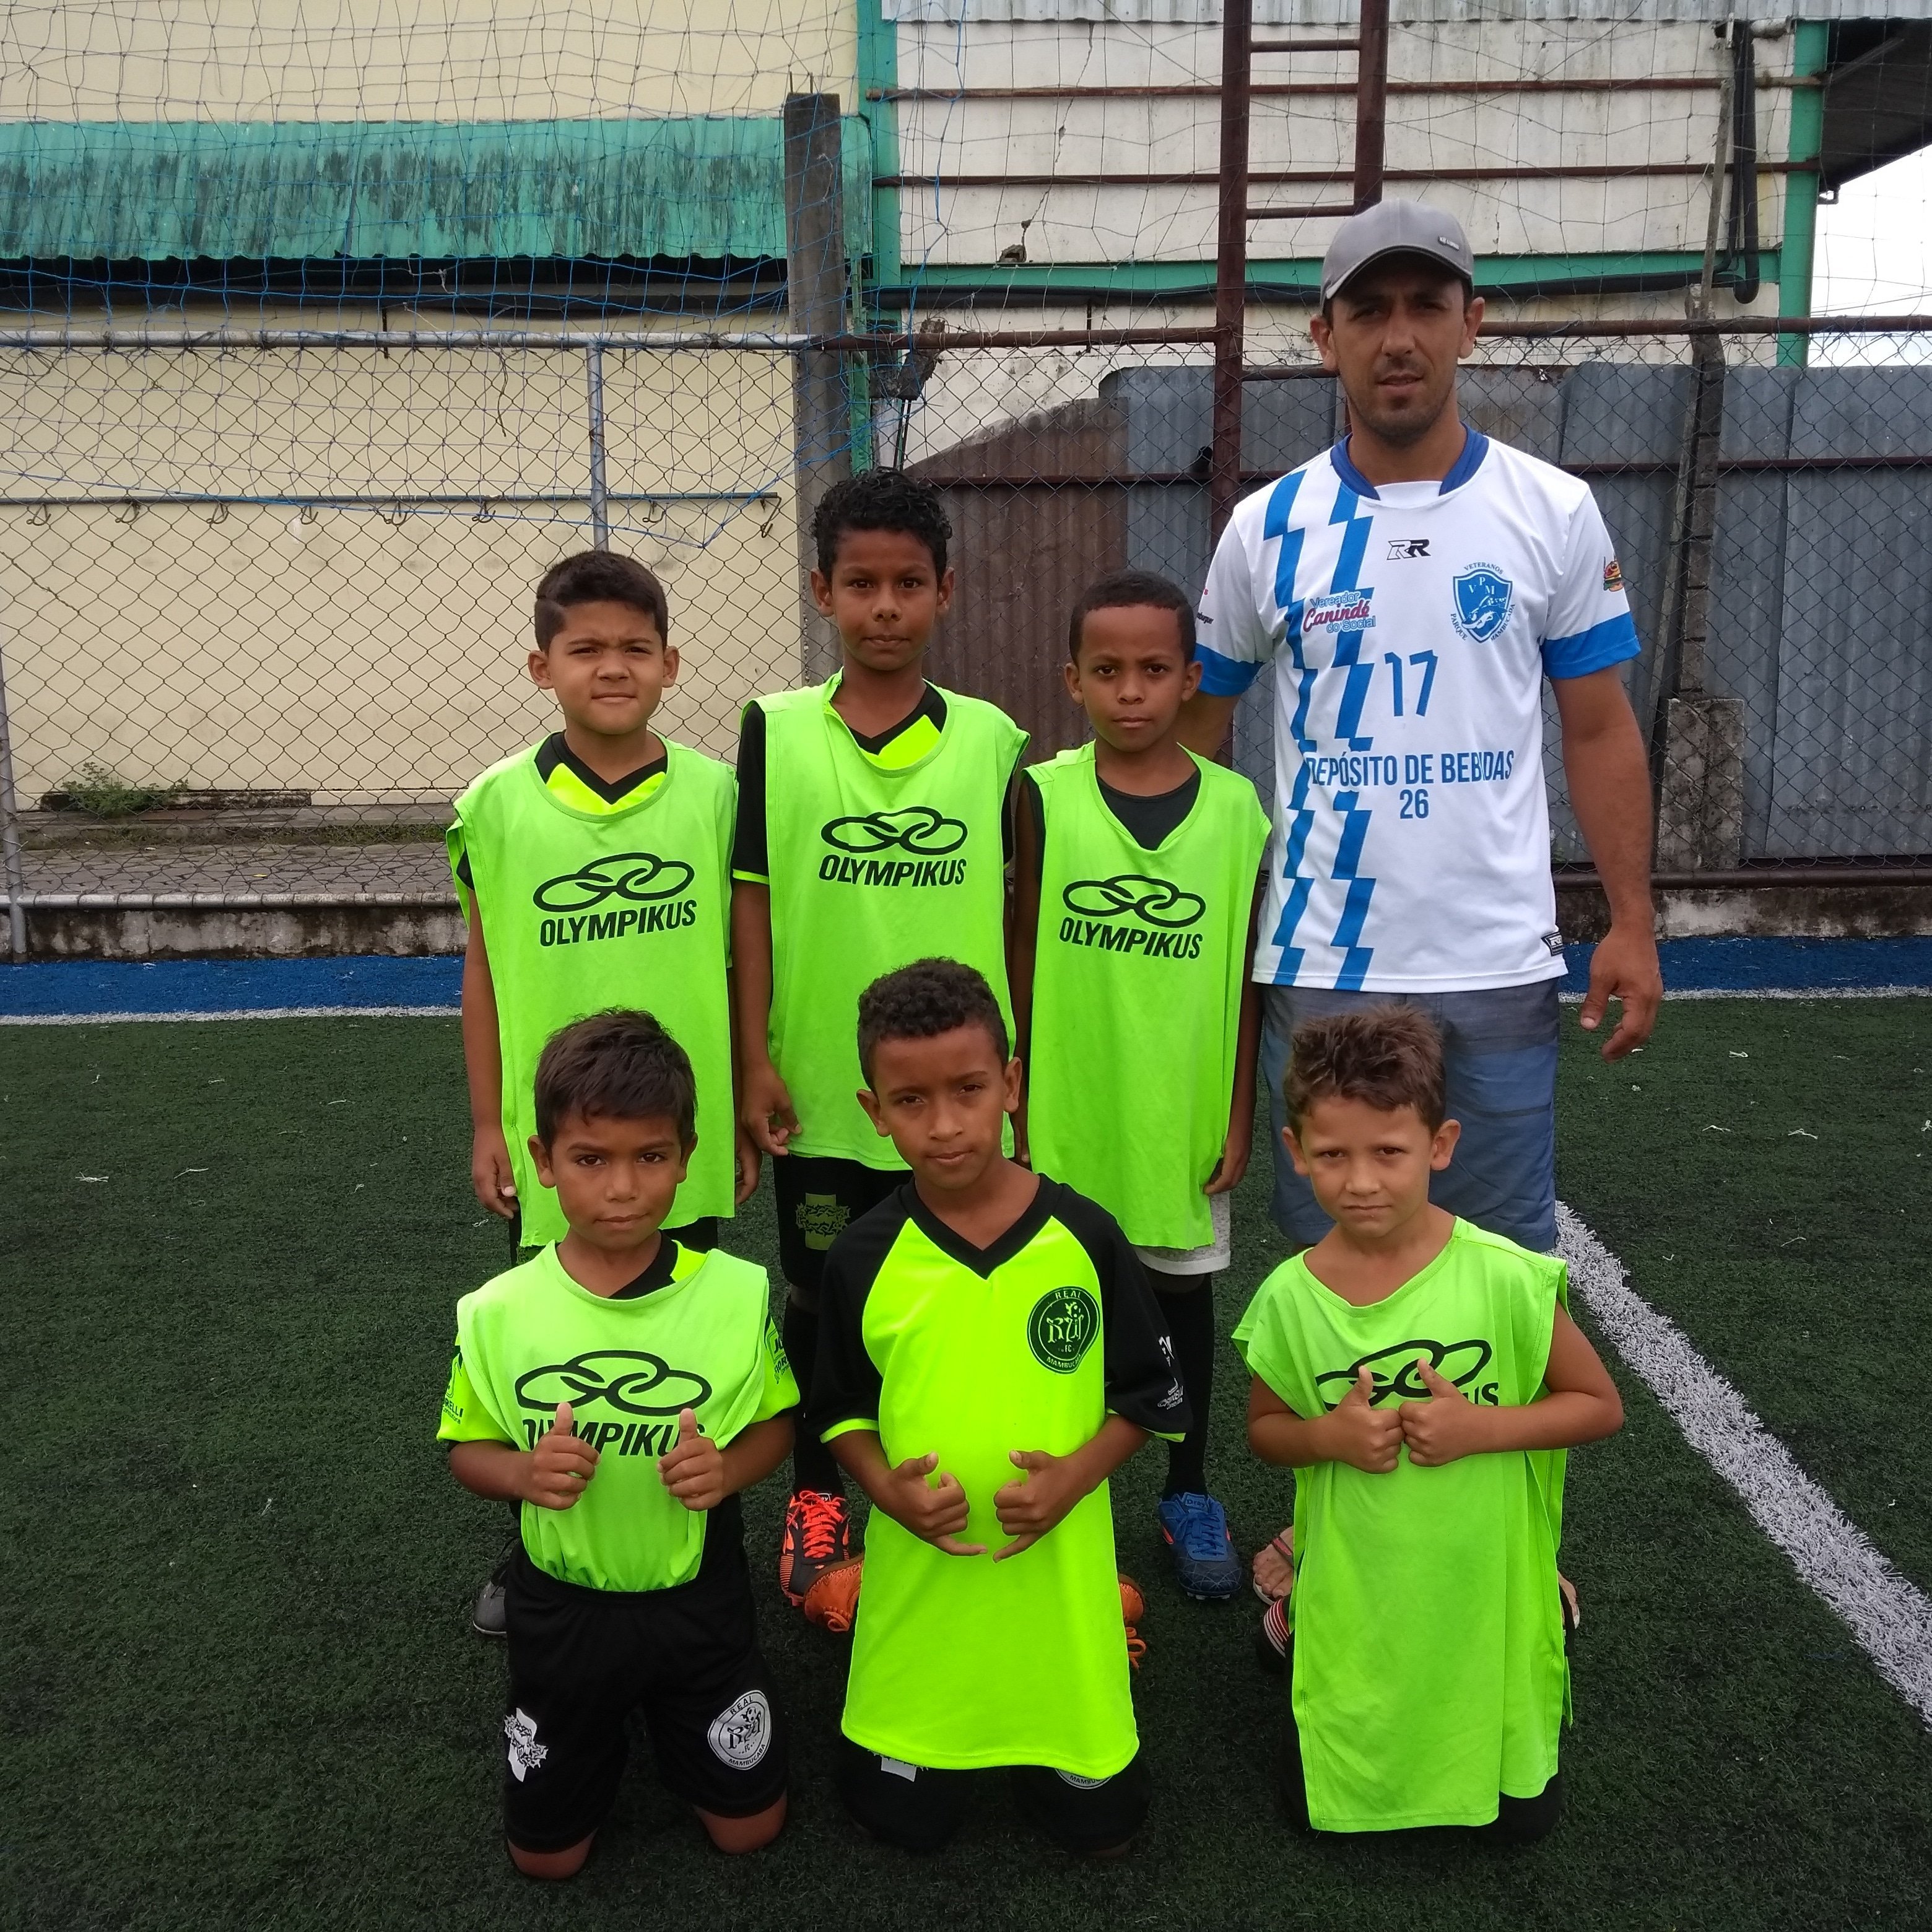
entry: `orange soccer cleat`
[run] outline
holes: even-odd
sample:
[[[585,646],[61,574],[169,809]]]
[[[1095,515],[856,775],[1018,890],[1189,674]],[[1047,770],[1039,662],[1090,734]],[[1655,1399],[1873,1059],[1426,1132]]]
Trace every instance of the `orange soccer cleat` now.
[[[854,1558],[825,1569],[814,1582],[803,1599],[803,1612],[807,1620],[836,1634],[850,1634],[854,1624],[861,1584],[863,1558]]]
[[[1144,1613],[1144,1602],[1137,1583],[1124,1573],[1118,1573],[1126,1648],[1132,1669],[1138,1670],[1148,1648],[1147,1644],[1138,1634],[1136,1627]]]

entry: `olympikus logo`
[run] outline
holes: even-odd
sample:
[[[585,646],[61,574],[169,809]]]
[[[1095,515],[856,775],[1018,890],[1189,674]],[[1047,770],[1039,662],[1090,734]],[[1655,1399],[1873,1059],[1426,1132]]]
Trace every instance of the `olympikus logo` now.
[[[546,919],[539,924],[539,945],[546,947],[625,937],[634,933],[640,935],[680,929],[695,925],[698,913],[696,901],[687,899],[667,904],[657,904],[566,918]]]
[[[1122,874],[1108,878],[1075,880],[1063,888],[1063,902],[1076,916],[1063,917],[1058,932],[1062,943],[1154,958],[1192,958],[1200,956],[1203,935],[1183,929],[1196,925],[1206,912],[1205,900],[1166,880],[1141,874]],[[1130,914],[1145,924],[1126,923],[1124,916]]]
[[[606,856],[572,874],[560,875],[539,885],[532,895],[533,904],[543,911],[566,914],[587,911],[614,896],[634,903],[646,903],[674,898],[689,888],[695,875],[693,866],[680,860],[666,860],[646,851]]]
[[[1370,628],[1376,625],[1372,604],[1372,592],[1357,591],[1330,594],[1311,598],[1304,604],[1301,626],[1304,635],[1320,628]]]
[[[949,886],[962,883],[966,875],[966,858],[945,859],[968,842],[967,824],[929,806],[917,806],[891,812],[878,812],[836,818],[821,827],[821,838],[835,849],[822,860],[818,875],[826,882],[889,886]],[[895,851],[913,856],[895,859],[873,856]]]

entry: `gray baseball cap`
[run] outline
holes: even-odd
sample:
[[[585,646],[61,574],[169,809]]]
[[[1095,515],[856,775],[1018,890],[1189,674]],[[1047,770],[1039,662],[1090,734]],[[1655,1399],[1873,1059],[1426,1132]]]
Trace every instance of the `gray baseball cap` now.
[[[1453,217],[1415,200],[1390,200],[1382,201],[1342,221],[1323,259],[1321,298],[1328,302],[1364,268],[1393,254],[1418,254],[1436,260],[1473,284],[1474,260],[1464,231]]]

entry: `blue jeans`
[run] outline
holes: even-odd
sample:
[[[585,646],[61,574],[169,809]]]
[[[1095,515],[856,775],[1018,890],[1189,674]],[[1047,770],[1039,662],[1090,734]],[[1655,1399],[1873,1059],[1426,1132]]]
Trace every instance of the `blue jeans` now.
[[[1556,979],[1516,987],[1405,995],[1290,987],[1264,987],[1262,1066],[1269,1097],[1276,1174],[1271,1212],[1280,1230],[1297,1245],[1313,1245],[1331,1226],[1280,1139],[1286,1119],[1282,1090],[1294,1027],[1308,1018],[1384,1002],[1412,1006],[1429,1014],[1443,1035],[1448,1116],[1460,1122],[1461,1133],[1450,1166],[1431,1177],[1430,1198],[1452,1214],[1538,1252],[1555,1249],[1555,1085],[1560,1019]]]

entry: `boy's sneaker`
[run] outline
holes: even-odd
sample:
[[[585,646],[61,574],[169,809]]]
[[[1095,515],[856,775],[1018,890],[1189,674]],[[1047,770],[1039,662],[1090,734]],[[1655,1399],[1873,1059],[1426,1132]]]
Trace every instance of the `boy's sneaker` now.
[[[1257,1628],[1256,1640],[1256,1656],[1264,1668],[1278,1675],[1285,1671],[1291,1640],[1286,1600],[1278,1599],[1270,1604]]]
[[[848,1634],[853,1628],[861,1586],[863,1558],[860,1556],[827,1568],[818,1577],[804,1598],[802,1608],[808,1621],[836,1634]]]
[[[778,1565],[778,1579],[781,1591],[791,1605],[801,1606],[814,1582],[828,1570],[862,1553],[844,1498],[814,1490],[795,1492],[788,1502],[784,1522]]]
[[[1184,1592],[1198,1600],[1222,1600],[1233,1597],[1239,1586],[1242,1573],[1222,1506],[1212,1497],[1201,1492],[1184,1492],[1162,1498],[1157,1512],[1162,1536],[1172,1550],[1177,1577]]]
[[[487,1638],[506,1639],[507,1634],[506,1593],[507,1575],[520,1543],[520,1537],[507,1546],[498,1562],[478,1590],[472,1609],[472,1624],[476,1633]]]

